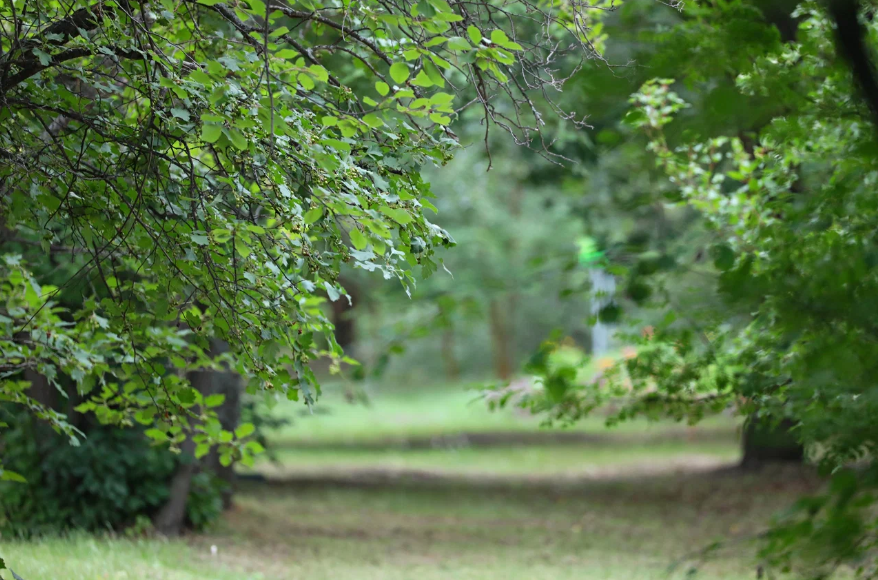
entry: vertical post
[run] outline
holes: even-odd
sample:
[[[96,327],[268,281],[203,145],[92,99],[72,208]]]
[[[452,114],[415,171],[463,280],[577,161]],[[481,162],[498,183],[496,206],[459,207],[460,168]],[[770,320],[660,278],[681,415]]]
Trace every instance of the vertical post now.
[[[614,277],[601,268],[594,267],[589,270],[594,294],[592,299],[591,308],[592,315],[597,316],[602,309],[609,304],[615,291],[615,281]],[[612,332],[612,326],[597,320],[592,329],[592,354],[596,357],[605,355],[609,352]]]

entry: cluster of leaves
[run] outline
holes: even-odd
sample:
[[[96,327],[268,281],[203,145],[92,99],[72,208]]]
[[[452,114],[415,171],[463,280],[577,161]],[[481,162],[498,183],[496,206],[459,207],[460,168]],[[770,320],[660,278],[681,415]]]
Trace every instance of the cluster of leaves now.
[[[94,301],[88,301],[75,314],[46,298],[55,294],[55,288],[40,285],[16,256],[7,256],[0,268],[0,323],[4,327],[0,344],[5,357],[2,366],[4,380],[0,400],[27,408],[30,414],[49,425],[74,445],[79,445],[83,433],[68,421],[65,415],[33,396],[29,390],[35,377],[45,380],[49,388],[64,392],[64,380],[74,381],[80,393],[99,393],[76,407],[77,412],[91,412],[100,422],[130,427],[136,424],[151,426],[146,435],[159,442],[185,436],[182,423],[174,421],[172,413],[197,418],[198,430],[194,437],[200,444],[199,455],[206,454],[211,440],[223,441],[219,452],[227,465],[234,458],[248,461],[261,447],[256,441],[243,441],[253,430],[253,424],[242,424],[234,437],[223,434],[214,409],[223,403],[223,395],[204,396],[189,385],[179,373],[163,373],[155,378],[155,384],[176,393],[175,406],[160,405],[143,386],[153,381],[142,369],[143,359],[138,357],[139,347],[180,367],[194,364],[209,368],[216,367],[219,361],[206,358],[203,351],[188,339],[191,331],[156,325],[139,338],[143,343],[133,343],[110,328],[109,321],[100,315]],[[0,480],[23,481],[24,477],[13,469],[3,469]],[[111,379],[129,376],[127,383],[119,384]],[[163,368],[161,361],[151,368],[156,372]],[[125,406],[137,402],[136,410]]]
[[[574,369],[543,369],[545,388],[524,403],[559,420],[573,420],[612,399],[619,406],[613,420],[641,415],[693,420],[731,406],[767,422],[793,421],[797,437],[812,449],[821,464],[831,470],[874,458],[878,441],[874,420],[878,395],[873,380],[878,353],[870,314],[878,292],[875,183],[878,178],[878,151],[870,112],[860,99],[849,67],[837,54],[833,23],[817,5],[805,1],[788,16],[800,24],[794,40],[782,44],[777,37],[746,34],[741,48],[752,57],[746,62],[730,58],[726,70],[734,73],[737,102],[766,103],[754,132],[723,128],[719,123],[698,125],[705,111],[680,95],[713,76],[695,60],[682,67],[688,86],[669,79],[651,79],[632,98],[626,125],[643,134],[667,184],[662,203],[697,212],[702,218],[712,264],[705,272],[712,284],[699,287],[717,298],[698,304],[676,303],[663,293],[655,293],[651,303],[665,313],[650,333],[632,333],[624,337],[637,345],[637,353],[587,385],[577,381]],[[857,562],[862,576],[875,577],[870,557],[876,531],[871,477],[844,471],[825,495],[804,500],[784,523],[771,532],[764,556],[771,562],[821,576],[843,563]],[[740,38],[740,20],[759,12],[735,2],[723,3],[680,26],[692,53],[711,63],[711,47],[724,38]],[[684,34],[692,30],[717,30],[700,41]],[[647,278],[656,288],[670,272]],[[878,28],[868,19],[868,34],[874,38]]]
[[[115,425],[142,423],[156,442],[178,445],[196,428],[197,454],[219,443],[221,462],[248,461],[261,445],[243,441],[254,429],[246,423],[234,434],[223,430],[209,409],[222,403],[216,396],[205,397],[186,382],[186,372],[227,364],[244,377],[249,393],[268,390],[311,405],[320,388],[308,363],[318,356],[343,357],[321,305],[324,300],[349,300],[337,277],[344,263],[412,285],[417,267],[427,276],[436,269],[435,248],[452,244],[450,235],[426,219],[432,193],[418,172],[424,163],[446,163],[458,142],[448,126],[461,109],[480,107],[487,124],[503,127],[523,143],[540,142],[544,120],[532,93],[550,105],[546,90],[561,88],[560,64],[572,54],[581,61],[594,56],[603,5],[574,2],[552,7],[526,0],[494,2],[301,0],[296,2],[189,0],[11,0],[0,8],[0,225],[6,263],[2,395],[30,408],[65,433],[74,435],[63,419],[27,395],[28,371],[48,378],[69,377],[87,400],[79,408]],[[38,285],[36,272],[67,273],[51,287]],[[233,352],[220,358],[210,349],[212,339],[230,343]],[[52,302],[73,289],[81,295],[60,311]],[[454,108],[459,91],[470,99]]]
[[[151,445],[140,429],[118,429],[110,427],[96,427],[88,430],[88,436],[79,446],[71,447],[65,437],[54,433],[27,415],[19,414],[4,435],[4,462],[25,478],[25,483],[5,482],[0,485],[0,531],[11,537],[28,536],[74,530],[104,531],[118,529],[149,517],[164,504],[169,495],[169,483],[181,458],[168,450]],[[187,520],[192,527],[201,528],[222,512],[221,481],[207,470],[194,477],[187,503]]]

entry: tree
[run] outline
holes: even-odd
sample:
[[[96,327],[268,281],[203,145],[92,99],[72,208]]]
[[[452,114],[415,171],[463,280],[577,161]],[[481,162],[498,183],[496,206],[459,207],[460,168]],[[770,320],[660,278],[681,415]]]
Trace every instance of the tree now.
[[[444,371],[448,380],[454,380],[462,370],[470,377],[507,379],[519,372],[522,358],[539,345],[541,338],[559,326],[572,335],[587,328],[583,301],[561,296],[581,273],[570,268],[582,223],[571,211],[572,204],[553,187],[544,187],[529,180],[536,167],[550,163],[533,152],[506,142],[499,136],[491,141],[492,170],[486,171],[489,161],[483,149],[472,146],[460,152],[448,166],[424,172],[436,192],[437,222],[454,235],[456,246],[443,254],[446,269],[419,283],[409,299],[402,291],[388,292],[386,284],[369,292],[373,310],[365,324],[376,327],[382,342],[394,351],[396,368],[421,370],[425,380]],[[459,132],[464,143],[474,136],[465,125]]]
[[[318,356],[343,356],[320,304],[322,292],[332,301],[349,299],[337,278],[343,262],[411,285],[418,267],[425,276],[436,270],[435,248],[449,244],[450,236],[423,216],[432,195],[418,173],[422,164],[447,162],[457,143],[448,126],[458,110],[478,106],[486,123],[510,131],[521,143],[539,142],[543,113],[531,95],[562,87],[556,64],[571,55],[580,60],[595,56],[588,32],[602,14],[574,3],[545,10],[532,2],[333,2],[225,3],[208,0],[161,1],[13,0],[0,6],[0,200],[4,262],[2,266],[2,398],[29,409],[74,438],[78,433],[62,414],[29,396],[27,373],[37,373],[55,387],[68,378],[84,401],[76,408],[117,426],[142,423],[155,441],[189,448],[199,458],[217,444],[220,464],[251,460],[259,445],[246,439],[253,426],[224,429],[213,410],[224,398],[193,387],[186,376],[227,365],[242,376],[248,392],[277,391],[311,405],[320,390],[309,364]],[[475,97],[455,108],[455,86],[467,87]],[[60,305],[57,298],[75,287],[82,299]],[[218,356],[209,346],[212,340],[227,342],[231,351]]]
[[[626,131],[642,132],[666,181],[659,191],[672,205],[697,211],[705,222],[714,300],[696,304],[674,304],[660,291],[651,305],[664,316],[652,334],[629,333],[630,340],[639,344],[636,356],[618,363],[600,387],[573,382],[575,368],[551,368],[544,362],[553,345],[547,344],[532,365],[545,374],[543,391],[524,404],[557,420],[575,420],[611,399],[620,404],[611,422],[637,416],[667,416],[694,422],[707,415],[735,406],[760,430],[792,425],[797,441],[814,453],[819,465],[838,472],[828,493],[801,501],[788,519],[767,533],[766,558],[774,564],[808,566],[801,571],[822,577],[843,563],[854,563],[865,577],[875,576],[864,563],[874,549],[876,528],[870,515],[873,505],[875,444],[874,399],[875,330],[868,314],[878,293],[874,234],[878,217],[873,185],[878,165],[870,93],[861,98],[860,87],[870,87],[871,65],[850,47],[877,33],[873,20],[850,18],[851,4],[832,7],[828,14],[815,4],[802,1],[791,15],[800,23],[794,38],[766,28],[762,14],[746,1],[710,6],[666,32],[675,45],[696,56],[680,69],[682,82],[660,78],[648,81],[632,96]],[[741,102],[763,103],[760,121],[742,132],[739,127],[701,122],[700,107],[691,107],[685,96],[707,92],[713,80],[715,58],[736,52],[721,70],[733,80]],[[862,476],[845,469],[855,462],[866,462],[866,473]],[[665,274],[657,273],[649,282],[659,286]]]

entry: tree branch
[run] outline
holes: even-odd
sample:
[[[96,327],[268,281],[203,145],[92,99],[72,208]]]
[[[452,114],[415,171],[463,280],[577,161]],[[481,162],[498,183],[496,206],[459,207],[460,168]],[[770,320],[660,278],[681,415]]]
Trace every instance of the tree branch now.
[[[869,57],[869,52],[865,42],[867,31],[859,19],[859,11],[860,5],[858,0],[832,0],[829,4],[829,13],[836,26],[836,41],[839,53],[847,62],[864,99],[872,112],[874,124],[878,127],[878,81],[876,81],[874,68]]]

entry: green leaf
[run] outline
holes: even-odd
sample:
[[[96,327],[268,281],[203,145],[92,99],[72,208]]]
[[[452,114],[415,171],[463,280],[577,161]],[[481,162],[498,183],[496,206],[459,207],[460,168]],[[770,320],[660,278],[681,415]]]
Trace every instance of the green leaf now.
[[[362,121],[372,128],[380,127],[384,125],[384,121],[379,117],[374,114],[370,113],[362,117]]]
[[[356,136],[358,132],[358,127],[354,124],[355,123],[347,118],[339,123],[339,127],[344,137],[349,138]],[[348,145],[347,149],[351,148]]]
[[[222,133],[222,127],[218,125],[203,125],[202,130],[202,140],[208,143],[214,143],[218,140]]]
[[[328,145],[339,151],[350,152],[351,148],[349,144],[343,141],[336,139],[326,138],[328,139],[323,139],[319,142],[322,144]]]
[[[180,119],[184,121],[190,121],[190,114],[187,109],[177,108],[171,108],[170,111],[173,116]]]
[[[349,233],[352,243],[357,250],[363,250],[368,245],[368,241],[365,235],[357,228],[352,228]]]
[[[298,51],[291,49],[283,49],[274,53],[274,57],[282,59],[289,60],[293,59],[299,55]]]
[[[309,91],[314,89],[316,85],[310,76],[306,74],[300,74],[296,77],[299,83],[305,90]]]
[[[243,447],[255,455],[261,454],[265,452],[264,446],[257,441],[253,440],[248,442]]]
[[[430,119],[434,122],[441,125],[446,125],[450,124],[451,120],[450,116],[443,115],[439,113],[430,113]]]
[[[242,439],[254,433],[255,431],[255,427],[252,423],[244,423],[237,427],[235,431],[235,435],[238,439]]]
[[[324,116],[321,121],[323,125],[329,127],[336,126],[338,123],[338,118],[333,116]]]
[[[237,237],[235,241],[235,248],[239,255],[240,255],[244,258],[248,257],[252,251],[248,245],[241,237]]]
[[[464,20],[464,18],[458,14],[442,12],[435,15],[432,19],[436,21],[445,22],[456,22]]]
[[[150,425],[153,421],[156,413],[155,407],[148,407],[137,412],[134,416],[135,420],[140,424],[145,425]]]
[[[430,5],[438,12],[443,13],[449,13],[453,11],[451,7],[446,0],[428,0]]]
[[[491,32],[491,42],[500,46],[504,46],[510,41],[504,30],[496,29]]]
[[[425,88],[432,86],[434,83],[426,73],[424,70],[421,70],[411,82],[413,85]]]
[[[210,450],[210,445],[206,443],[201,444],[197,445],[194,454],[196,459],[200,459],[208,454]]]
[[[311,209],[304,214],[304,218],[305,224],[309,225],[314,223],[322,217],[323,213],[323,209],[319,207]]]
[[[223,228],[224,229],[215,229],[210,232],[210,236],[215,243],[221,244],[225,243],[230,239],[232,234],[231,230]]]
[[[23,476],[16,472],[3,469],[5,470],[0,470],[0,480],[5,481],[10,481],[20,483],[27,483],[27,480]],[[6,566],[2,566],[0,569],[2,569]]]
[[[483,37],[481,32],[476,26],[470,25],[467,29],[468,36],[474,45],[478,46],[480,43]]]
[[[144,434],[148,437],[158,442],[166,442],[168,439],[167,435],[165,432],[155,428],[145,430]]]
[[[223,129],[223,131],[229,139],[235,148],[241,151],[247,149],[248,145],[247,140],[241,132],[233,128]]]
[[[265,3],[260,0],[247,0],[250,7],[253,12],[258,16],[266,16],[266,7]]]
[[[328,72],[323,66],[319,65],[311,65],[308,69],[314,77],[323,82],[327,82],[329,78]]]
[[[382,96],[386,96],[389,92],[390,88],[387,84],[381,81],[375,82],[376,91]]]
[[[405,82],[409,78],[410,72],[408,66],[404,63],[399,62],[393,64],[390,68],[390,74],[392,78],[396,83],[401,84]]]
[[[431,61],[425,60],[423,66],[424,66],[424,70],[432,83],[440,87],[445,87],[445,82],[444,78],[439,70]]]
[[[191,387],[187,387],[182,389],[178,392],[177,397],[180,403],[184,405],[190,405],[195,403],[197,395],[197,391]]]
[[[734,252],[727,244],[719,244],[711,247],[711,254],[716,268],[721,271],[728,271],[734,266],[736,257]]]
[[[196,234],[192,233],[194,234],[190,234],[190,239],[195,243],[201,246],[205,246],[209,244],[210,240],[208,236],[204,234]]]
[[[412,217],[405,211],[401,209],[392,208],[385,206],[380,208],[380,211],[401,225],[405,225],[412,222]]]
[[[437,92],[430,97],[430,103],[437,105],[444,105],[449,104],[454,101],[454,97],[452,94],[440,92]]]
[[[635,109],[628,112],[622,122],[626,125],[633,127],[639,127],[647,122],[647,117],[645,113],[640,109]]]
[[[210,76],[201,70],[195,70],[190,73],[188,78],[200,84],[206,86],[214,83]]]
[[[473,48],[471,44],[465,39],[461,37],[450,37],[446,45],[448,49],[456,51],[468,51]]]
[[[221,394],[212,394],[204,399],[204,406],[207,408],[214,408],[219,406],[223,404],[225,400],[225,395]]]

